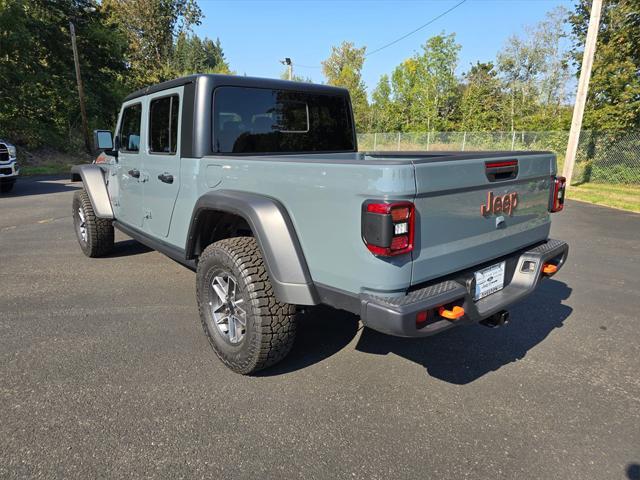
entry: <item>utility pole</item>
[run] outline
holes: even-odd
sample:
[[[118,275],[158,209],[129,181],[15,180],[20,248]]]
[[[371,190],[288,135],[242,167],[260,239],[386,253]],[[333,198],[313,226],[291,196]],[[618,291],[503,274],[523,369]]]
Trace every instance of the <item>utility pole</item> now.
[[[570,188],[575,162],[582,123],[590,79],[597,39],[601,14],[602,0],[592,0],[590,17],[583,56],[575,103],[563,170],[563,175],[566,179],[567,188]]]
[[[85,105],[84,92],[80,70],[79,58],[77,48],[75,30],[73,22],[69,22],[72,46],[75,68],[79,98],[80,109],[82,120],[82,126],[86,151],[91,154],[92,150],[91,141],[89,135],[88,122]]]
[[[287,65],[288,75],[288,80],[292,81],[293,77],[293,67],[291,58],[287,57],[279,62],[283,64],[283,65]]]

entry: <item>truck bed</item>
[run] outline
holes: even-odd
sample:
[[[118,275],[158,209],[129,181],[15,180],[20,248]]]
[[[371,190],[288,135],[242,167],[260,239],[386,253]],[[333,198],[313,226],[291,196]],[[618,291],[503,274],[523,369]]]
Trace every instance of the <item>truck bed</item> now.
[[[278,199],[288,211],[297,232],[314,281],[352,292],[397,292],[511,253],[547,239],[550,226],[548,209],[552,176],[555,172],[555,158],[552,153],[539,151],[443,152],[392,152],[303,153],[268,155],[235,155],[206,157],[204,176],[210,185],[221,183],[222,188],[238,190],[247,189]],[[362,243],[361,216],[363,201],[376,200],[411,201],[416,207],[415,242],[412,254],[388,259],[374,258]],[[519,206],[507,214],[482,215],[481,210],[489,195],[502,196],[514,193],[518,194]],[[493,162],[517,161],[517,176],[492,182],[487,176],[486,165]],[[185,238],[178,238],[177,243],[183,243]]]

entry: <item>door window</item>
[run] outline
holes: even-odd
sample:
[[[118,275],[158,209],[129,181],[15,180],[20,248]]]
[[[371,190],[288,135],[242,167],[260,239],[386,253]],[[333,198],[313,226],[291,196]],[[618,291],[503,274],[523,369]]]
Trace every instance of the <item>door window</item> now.
[[[122,115],[120,131],[120,144],[119,149],[126,152],[133,152],[137,153],[139,150],[141,123],[141,119],[142,105],[138,103],[133,105],[127,106],[124,110]]]
[[[151,101],[150,106],[150,118],[149,141],[150,153],[163,154],[175,154],[177,150],[177,136],[179,105],[179,96],[173,95],[157,99]]]

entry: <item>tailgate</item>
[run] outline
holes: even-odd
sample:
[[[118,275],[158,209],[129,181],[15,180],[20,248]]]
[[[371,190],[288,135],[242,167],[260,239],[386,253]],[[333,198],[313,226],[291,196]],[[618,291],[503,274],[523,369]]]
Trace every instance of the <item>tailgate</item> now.
[[[428,159],[414,161],[417,195],[415,201],[417,216],[412,275],[412,284],[416,284],[470,267],[515,251],[548,238],[550,223],[548,210],[551,184],[551,175],[555,173],[555,157],[549,153],[514,153],[507,156],[489,156],[482,154],[475,158],[448,160],[444,158],[436,160]]]

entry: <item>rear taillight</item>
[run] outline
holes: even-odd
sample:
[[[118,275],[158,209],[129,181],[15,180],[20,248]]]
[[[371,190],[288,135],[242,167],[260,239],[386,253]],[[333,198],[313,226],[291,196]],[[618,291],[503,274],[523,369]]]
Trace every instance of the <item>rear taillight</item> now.
[[[415,210],[414,204],[410,202],[391,202],[387,203],[370,201],[363,204],[362,223],[362,237],[368,249],[376,256],[393,256],[408,253],[413,251]]]
[[[561,176],[552,177],[552,189],[551,187],[552,196],[550,200],[549,211],[552,212],[558,212],[563,210],[565,195],[566,182],[566,178]]]

